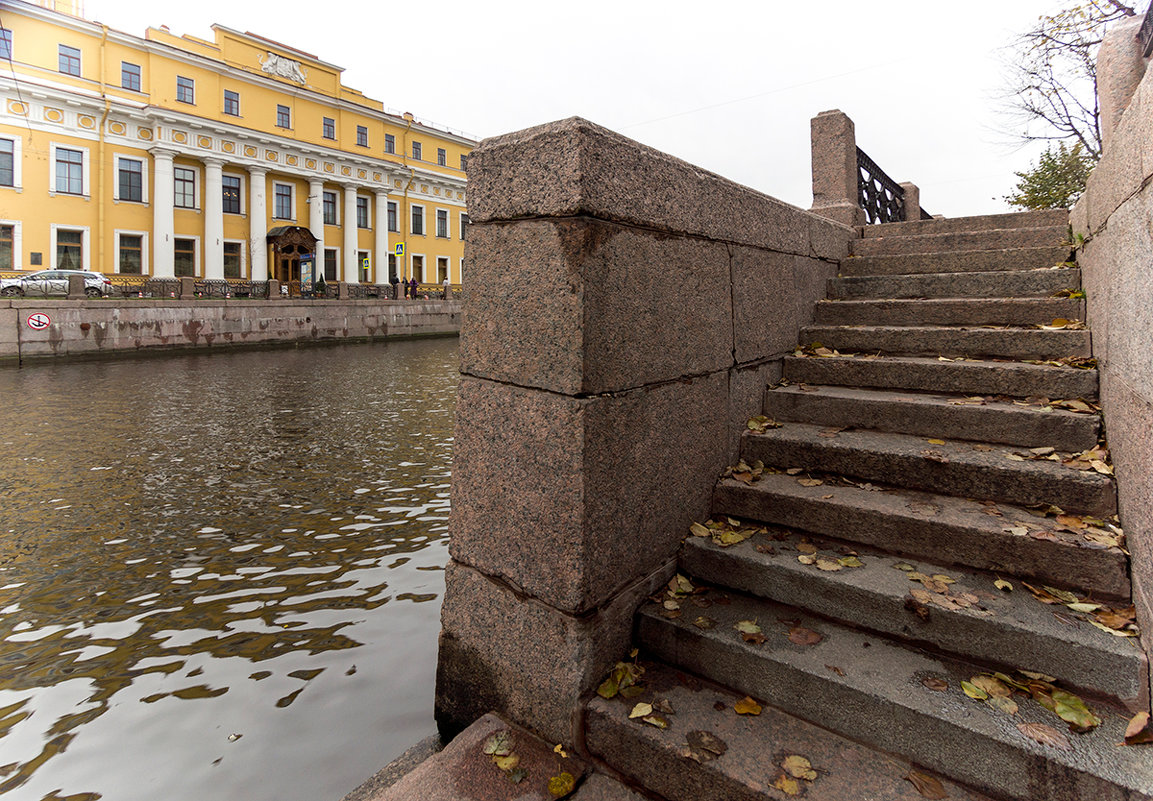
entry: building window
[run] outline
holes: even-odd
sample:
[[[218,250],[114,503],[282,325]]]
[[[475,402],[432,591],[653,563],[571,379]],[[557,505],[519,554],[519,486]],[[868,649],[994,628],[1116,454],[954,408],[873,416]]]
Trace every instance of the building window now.
[[[388,279],[389,283],[400,280],[397,273],[397,259],[395,254],[390,253],[388,256]]]
[[[195,100],[194,80],[183,76],[177,76],[177,85],[176,100],[183,103],[194,104]]]
[[[143,202],[143,161],[123,158],[117,159],[118,169],[118,201]]]
[[[390,154],[395,154],[395,136],[392,134],[385,134],[384,152]]]
[[[223,113],[232,116],[240,116],[240,102],[239,93],[231,90],[224,90],[224,98]]]
[[[326,248],[324,254],[324,259],[323,276],[326,281],[335,281],[337,277],[338,253],[338,249]]]
[[[437,209],[436,214],[436,236],[439,238],[449,238],[449,232],[448,211],[443,209]]]
[[[7,60],[12,60],[12,31],[9,29],[0,28],[0,58]]]
[[[196,240],[189,238],[174,238],[174,276],[194,276],[196,265]]]
[[[440,166],[447,166],[447,154],[446,149],[442,148],[437,148],[437,164]]]
[[[238,242],[223,242],[223,256],[224,278],[238,278],[242,277],[242,243]]]
[[[441,284],[449,278],[449,259],[446,257],[437,257],[437,283]]]
[[[274,184],[274,217],[280,219],[292,219],[292,186],[281,184]]]
[[[369,199],[366,197],[356,197],[356,209],[357,227],[361,229],[369,229]]]
[[[81,50],[61,44],[58,51],[59,55],[58,66],[61,73],[72,75],[78,77],[81,75]]]
[[[287,128],[291,128],[291,113],[288,106],[277,104],[276,123],[277,127]]]
[[[56,256],[55,269],[83,270],[83,246],[84,232],[80,230],[66,229],[56,229]]]
[[[466,240],[466,231],[469,224],[469,217],[467,213],[462,212],[460,213],[459,228],[459,236],[461,240]]]
[[[55,151],[56,179],[55,184],[57,192],[80,195],[84,194],[83,167],[84,155],[83,151],[67,149],[57,147]]]
[[[193,168],[179,167],[174,167],[174,204],[176,208],[196,209],[196,172]]]
[[[142,274],[143,264],[143,234],[125,234],[121,233],[118,240],[118,263],[117,270],[119,274],[138,275]]]
[[[426,278],[424,274],[424,255],[412,255],[412,276],[416,278],[419,283],[426,283]]]
[[[356,145],[364,147],[368,147],[368,134],[367,127],[358,125],[356,135]]]
[[[411,211],[411,228],[410,230],[413,235],[424,235],[424,210],[422,206],[413,205]]]
[[[227,175],[222,175],[222,209],[223,213],[240,214],[242,207],[241,202],[242,180],[239,176]]]
[[[141,66],[127,62],[122,62],[122,88],[137,92],[141,91]]]
[[[9,270],[13,269],[14,259],[14,225],[0,225],[0,270]]]
[[[324,117],[322,120],[322,134],[323,138],[333,140],[335,139],[335,122],[333,118]]]
[[[397,203],[392,201],[387,201],[387,219],[388,231],[393,232],[399,232],[398,219],[398,210]]]
[[[8,139],[0,139],[0,186],[15,187],[15,144],[14,140]]]
[[[412,144],[412,157],[417,160],[422,160],[422,147],[421,142],[415,140]]]
[[[324,191],[322,194],[323,214],[323,221],[325,225],[337,225],[337,200],[335,192]]]
[[[368,251],[358,251],[357,258],[359,273],[359,283],[369,283],[369,273],[371,265],[370,259],[370,255]]]
[[[462,154],[460,157],[460,171],[466,171],[467,159],[468,158],[466,154]]]

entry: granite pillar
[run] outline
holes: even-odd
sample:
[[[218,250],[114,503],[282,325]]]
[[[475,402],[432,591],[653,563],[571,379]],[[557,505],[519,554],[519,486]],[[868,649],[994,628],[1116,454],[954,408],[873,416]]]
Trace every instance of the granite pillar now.
[[[813,213],[847,225],[857,226],[866,224],[865,214],[858,201],[858,182],[857,151],[854,122],[840,110],[823,111],[811,120],[811,126]]]

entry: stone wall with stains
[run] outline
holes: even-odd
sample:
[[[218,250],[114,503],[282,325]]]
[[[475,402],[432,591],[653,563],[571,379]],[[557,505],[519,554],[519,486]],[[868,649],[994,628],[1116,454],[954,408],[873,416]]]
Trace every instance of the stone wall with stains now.
[[[351,341],[397,337],[459,333],[462,315],[462,301],[314,300],[273,301],[257,300],[24,300],[0,301],[0,362],[15,362],[23,360],[188,348],[214,349],[231,347],[346,340]]]

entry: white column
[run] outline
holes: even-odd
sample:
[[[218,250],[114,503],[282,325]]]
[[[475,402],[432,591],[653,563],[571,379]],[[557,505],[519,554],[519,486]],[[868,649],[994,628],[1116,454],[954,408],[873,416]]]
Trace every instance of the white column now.
[[[387,223],[387,212],[388,194],[387,190],[376,190],[375,195],[375,251],[374,255],[375,279],[375,284],[385,284],[389,283],[388,266],[389,244],[389,235]]]
[[[264,281],[268,279],[267,213],[266,196],[267,170],[255,167],[248,168],[250,188],[249,216],[250,278],[255,281]]]
[[[174,277],[174,180],[173,163],[174,151],[159,148],[155,148],[150,151],[153,157],[153,173],[154,179],[152,200],[153,208],[153,248],[152,275],[156,277],[169,278]]]
[[[311,232],[317,239],[315,247],[315,258],[313,270],[313,281],[323,271],[324,261],[324,229],[323,206],[323,181],[319,179],[311,179],[309,183],[309,227]]]
[[[353,185],[344,185],[344,228],[343,281],[347,283],[359,283],[357,257],[358,235],[356,213],[357,186]]]
[[[224,276],[223,245],[224,233],[222,191],[222,160],[209,158],[203,160],[205,165],[205,181],[203,207],[204,211],[204,252],[205,278],[211,280],[222,280]]]

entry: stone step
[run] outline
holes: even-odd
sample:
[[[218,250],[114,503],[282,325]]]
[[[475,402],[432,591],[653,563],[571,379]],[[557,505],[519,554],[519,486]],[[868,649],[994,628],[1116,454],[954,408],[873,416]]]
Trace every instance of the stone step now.
[[[979,404],[964,397],[945,395],[836,386],[805,385],[771,388],[764,395],[763,413],[777,420],[902,433],[927,437],[1016,445],[1024,448],[1051,447],[1064,452],[1080,452],[1097,445],[1100,423],[1098,415],[1078,413],[1046,406],[1027,406],[1008,401],[989,400]]]
[[[1051,297],[1063,290],[1075,290],[1081,288],[1081,274],[1078,268],[1051,269],[1047,268],[1033,270],[948,273],[929,273],[912,275],[852,276],[828,279],[828,297],[832,299],[899,298],[960,298]]]
[[[1064,210],[1046,210],[978,216],[913,221],[864,226],[862,232],[863,238],[997,230],[1016,228],[1029,228],[1059,226],[1063,228],[1068,225],[1068,212]]]
[[[835,385],[946,392],[967,395],[1001,395],[1017,397],[1048,397],[1052,399],[1095,398],[1098,390],[1097,370],[1013,362],[985,361],[943,361],[937,357],[895,356],[865,357],[839,357],[787,356],[784,361],[784,378],[794,384]]]
[[[791,797],[772,788],[782,774],[781,762],[788,755],[804,756],[818,773],[814,781],[798,780],[797,786],[806,801],[925,801],[907,777],[912,770],[925,774],[925,769],[855,743],[767,705],[756,716],[736,714],[734,707],[743,698],[729,689],[644,659],[643,694],[629,699],[618,696],[608,701],[595,695],[587,707],[587,745],[591,753],[630,780],[670,801],[758,801]],[[665,730],[628,715],[637,703],[651,703],[666,700],[675,712],[664,716],[670,726]],[[950,801],[991,801],[981,795],[936,776]],[[712,736],[712,747],[724,753],[710,752],[700,746],[702,732]]]
[[[1086,330],[1049,330],[1001,327],[891,326],[810,326],[802,329],[800,341],[803,345],[819,344],[846,353],[883,353],[895,355],[942,355],[952,357],[989,357],[1019,360],[1051,360],[1070,356],[1091,357],[1090,333]]]
[[[1050,267],[1067,261],[1070,256],[1070,247],[1047,246],[977,251],[960,251],[918,254],[849,257],[841,262],[840,273],[846,276],[885,275],[1029,270]]]
[[[642,648],[656,659],[700,675],[840,735],[898,755],[995,797],[1027,801],[1150,801],[1153,790],[1153,761],[1141,747],[1119,747],[1126,724],[1126,712],[1093,703],[1103,723],[1085,734],[1072,734],[1060,719],[1030,698],[1018,696],[1019,711],[1013,717],[965,695],[960,686],[982,670],[973,665],[909,649],[886,639],[806,614],[795,608],[729,592],[710,608],[699,610],[689,602],[679,618],[667,619],[660,604],[647,604],[638,612],[637,631]],[[761,644],[744,641],[734,626],[740,621],[757,621],[767,640]],[[1041,745],[1017,727],[1020,723],[1050,726],[1055,745]],[[821,637],[813,644],[797,644],[789,636],[812,643],[804,629]],[[702,629],[694,621],[705,615],[716,625]],[[943,691],[931,689],[926,680],[947,683]]]
[[[767,465],[831,473],[900,487],[962,497],[1025,505],[1057,505],[1068,512],[1110,516],[1116,511],[1116,494],[1112,479],[1092,471],[1083,472],[1049,460],[1011,460],[1016,451],[1010,447],[947,440],[944,445],[928,443],[924,437],[872,431],[833,431],[821,426],[798,423],[789,423],[761,434],[747,432],[742,435],[741,455],[749,464],[758,459]]]
[[[997,574],[912,560],[871,549],[818,538],[806,534],[771,532],[730,547],[720,547],[707,538],[690,537],[680,557],[681,572],[703,581],[799,608],[850,626],[897,638],[912,645],[1010,671],[1021,669],[1058,677],[1060,685],[1135,710],[1147,682],[1145,657],[1135,638],[1121,638],[1093,627],[1085,615],[1058,607],[1062,617],[1053,615],[1054,607],[1041,603],[1021,583],[1007,593],[994,586]],[[826,568],[840,565],[834,560],[851,552],[864,566],[827,570],[798,562],[800,544],[815,547]],[[944,594],[930,591],[908,576],[946,576],[954,581]],[[941,603],[921,601],[920,615],[910,591],[918,591]]]
[[[976,231],[969,230],[952,232],[941,232],[874,236],[851,241],[852,253],[857,256],[869,256],[981,251],[1020,248],[1062,246],[1068,235],[1067,224],[1030,228],[1011,228]]]
[[[719,481],[714,490],[712,505],[714,513],[799,529],[821,536],[833,537],[944,565],[965,565],[1037,583],[1091,591],[1098,599],[1125,600],[1131,594],[1127,554],[1118,547],[1107,547],[1061,528],[1053,518],[1005,503],[993,504],[906,489],[863,488],[833,481],[806,487],[794,476],[766,473],[750,486],[730,478]]]
[[[945,299],[879,299],[857,300],[822,300],[816,304],[815,323],[821,325],[1005,325],[1018,326],[1049,325],[1054,319],[1083,320],[1085,313],[1083,300],[1064,298],[949,298]]]

